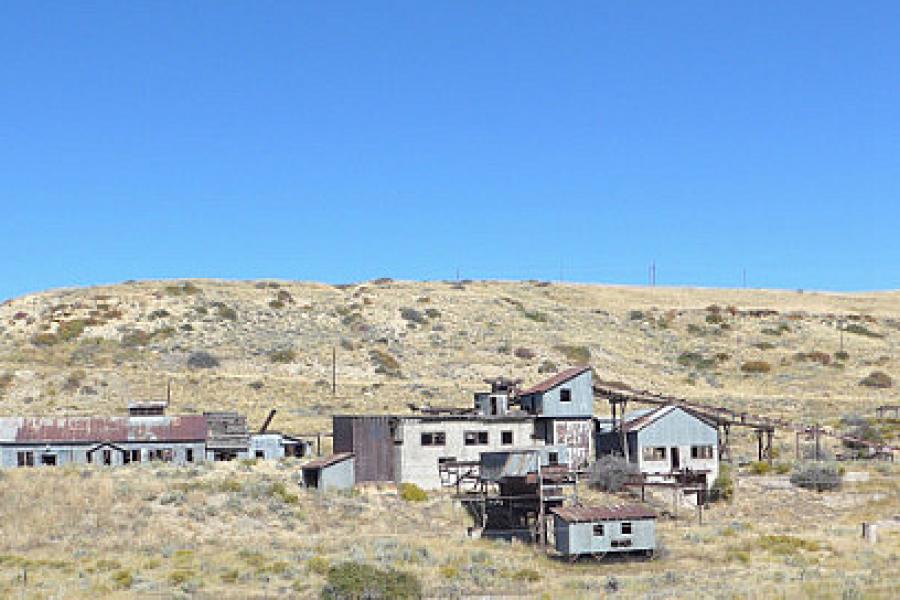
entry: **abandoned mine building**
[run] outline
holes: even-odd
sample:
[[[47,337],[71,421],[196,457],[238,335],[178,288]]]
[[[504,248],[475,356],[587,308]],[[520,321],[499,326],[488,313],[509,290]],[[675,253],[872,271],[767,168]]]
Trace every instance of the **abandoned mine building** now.
[[[683,407],[666,405],[652,409],[637,411],[625,415],[623,419],[597,419],[597,434],[596,445],[598,457],[610,454],[624,455],[627,460],[638,467],[647,482],[664,484],[671,483],[693,484],[705,490],[710,488],[718,475],[719,467],[719,437],[717,424],[704,416]]]
[[[301,470],[301,485],[305,488],[325,491],[330,490],[347,490],[352,489],[356,481],[355,472],[355,461],[353,453],[341,453],[314,460],[304,464]]]
[[[475,393],[473,409],[420,409],[416,415],[334,415],[333,420],[334,452],[356,455],[356,477],[358,482],[375,482],[414,483],[426,489],[435,489],[441,486],[440,466],[445,463],[478,462],[482,453],[554,445],[567,446],[566,459],[570,468],[581,468],[587,465],[593,455],[593,397],[591,368],[585,366],[569,369],[521,392],[516,391],[516,383],[505,379],[491,380],[491,391]]]
[[[604,555],[608,553],[642,552],[649,555],[656,550],[656,514],[643,505],[628,505],[589,507],[581,506],[556,507],[550,510],[554,515],[554,540],[556,550],[564,556],[573,559],[586,555]]]
[[[165,415],[166,402],[130,403],[128,416],[0,417],[0,467],[5,468],[66,465],[71,464],[94,464],[110,466],[156,461],[187,464],[211,460],[228,460],[243,458],[277,459],[286,456],[302,457],[309,453],[311,446],[309,442],[263,429],[258,433],[250,433],[244,416],[237,413],[207,413],[200,415]],[[273,412],[265,424],[270,423]]]

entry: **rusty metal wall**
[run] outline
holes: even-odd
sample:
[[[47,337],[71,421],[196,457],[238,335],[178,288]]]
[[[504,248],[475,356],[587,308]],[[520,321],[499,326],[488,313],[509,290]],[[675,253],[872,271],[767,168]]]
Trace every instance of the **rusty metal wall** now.
[[[580,419],[576,420],[554,420],[554,443],[566,445],[570,450],[569,454],[570,468],[580,468],[585,466],[591,461],[593,442],[593,424],[591,419]]]
[[[355,474],[357,482],[396,482],[395,451],[391,423],[395,417],[383,416],[333,416],[334,453],[351,452],[355,453]]]

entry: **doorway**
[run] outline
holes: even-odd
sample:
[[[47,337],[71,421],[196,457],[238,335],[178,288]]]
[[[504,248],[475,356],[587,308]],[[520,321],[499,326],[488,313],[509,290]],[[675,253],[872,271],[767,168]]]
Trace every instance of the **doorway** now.
[[[679,447],[671,447],[670,451],[671,459],[671,465],[672,471],[676,471],[680,469],[680,464]]]

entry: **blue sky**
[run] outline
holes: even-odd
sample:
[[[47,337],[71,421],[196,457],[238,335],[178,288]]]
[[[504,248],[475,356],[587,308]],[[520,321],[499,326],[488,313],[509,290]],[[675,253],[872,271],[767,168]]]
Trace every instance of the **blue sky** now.
[[[745,269],[749,287],[855,290],[900,288],[900,2],[572,2],[6,2],[0,6],[0,298],[52,287],[171,277],[277,278],[347,282],[382,276],[419,279],[496,278],[643,284],[654,260],[659,284],[740,287]]]

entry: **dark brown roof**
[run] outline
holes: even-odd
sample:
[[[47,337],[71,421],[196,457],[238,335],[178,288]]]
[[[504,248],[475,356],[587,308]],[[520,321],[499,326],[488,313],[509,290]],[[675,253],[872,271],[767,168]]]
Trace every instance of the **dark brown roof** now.
[[[350,452],[343,453],[339,453],[326,457],[314,460],[302,465],[302,469],[321,469],[354,457],[354,453]]]
[[[526,390],[519,392],[519,395],[527,395],[539,393],[544,393],[557,386],[568,381],[581,374],[591,369],[591,366],[583,366],[570,368],[557,374],[550,378],[545,380]]]
[[[10,432],[14,431],[13,441],[17,443],[51,443],[148,442],[201,441],[207,438],[207,422],[205,417],[200,415],[179,416],[115,417],[38,417],[9,419]]]
[[[661,417],[678,409],[694,417],[712,427],[716,427],[716,423],[706,416],[686,407],[672,404],[668,404],[651,410],[645,414],[626,422],[623,428],[626,432],[639,430],[654,422]]]
[[[607,520],[639,519],[656,518],[656,513],[641,505],[632,504],[597,507],[583,506],[561,507],[552,508],[551,511],[565,521],[571,523]]]

